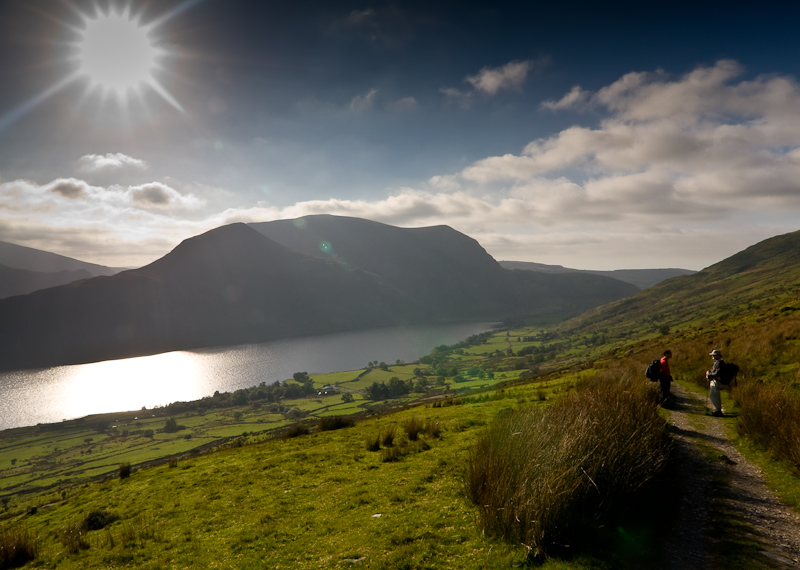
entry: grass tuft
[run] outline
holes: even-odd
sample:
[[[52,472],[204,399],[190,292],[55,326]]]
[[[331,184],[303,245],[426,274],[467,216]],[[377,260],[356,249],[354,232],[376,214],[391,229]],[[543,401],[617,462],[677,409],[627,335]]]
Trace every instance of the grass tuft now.
[[[37,545],[36,540],[32,539],[27,528],[18,526],[4,530],[0,536],[0,568],[18,568],[37,558]]]
[[[668,464],[671,446],[666,423],[651,400],[643,383],[628,379],[607,378],[589,383],[547,407],[534,406],[501,414],[473,449],[466,470],[467,494],[479,508],[480,524],[485,533],[528,546],[534,558],[542,557],[560,544],[590,543],[604,525],[612,524],[623,515],[624,505],[664,472]]]

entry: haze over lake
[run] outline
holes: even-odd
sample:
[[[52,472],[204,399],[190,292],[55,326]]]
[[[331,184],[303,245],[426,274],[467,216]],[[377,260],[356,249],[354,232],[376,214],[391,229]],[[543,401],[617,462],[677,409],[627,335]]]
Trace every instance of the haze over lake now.
[[[435,346],[454,343],[491,328],[491,323],[460,323],[462,324],[395,327],[227,347],[171,352],[150,356],[0,374],[0,429],[55,422],[93,414],[150,408],[178,401],[190,401],[213,395],[215,391],[226,392],[287,379],[295,372],[306,371],[312,374],[360,369],[373,360],[393,364],[398,360],[409,363],[430,352]]]

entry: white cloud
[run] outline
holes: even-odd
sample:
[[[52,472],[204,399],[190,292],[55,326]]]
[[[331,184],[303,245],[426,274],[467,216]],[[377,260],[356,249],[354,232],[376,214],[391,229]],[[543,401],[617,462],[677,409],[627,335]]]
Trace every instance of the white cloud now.
[[[412,110],[418,108],[418,102],[413,96],[409,96],[394,101],[388,104],[387,107],[389,110],[397,112],[404,112]]]
[[[374,88],[369,90],[366,94],[355,96],[351,101],[349,105],[349,109],[354,112],[362,112],[373,108],[375,104],[375,101],[378,90]]]
[[[476,91],[492,96],[497,94],[500,90],[517,90],[521,88],[525,81],[529,72],[533,66],[533,61],[513,61],[498,68],[483,67],[477,75],[467,77],[466,81],[471,84]]]
[[[202,222],[195,222],[175,217],[175,211],[200,208],[204,202],[192,194],[183,194],[162,183],[153,183],[137,186],[95,186],[76,178],[63,178],[41,185],[25,180],[16,180],[0,184],[0,209],[3,213],[0,223],[0,239],[93,262],[117,266],[141,265],[165,253],[181,239],[209,228]]]
[[[145,161],[131,157],[122,153],[108,153],[104,155],[92,154],[85,155],[80,158],[78,162],[80,171],[85,172],[92,173],[100,171],[110,171],[119,170],[123,168],[144,169],[148,168],[148,164]]]
[[[513,61],[499,67],[484,67],[477,74],[464,78],[471,88],[463,90],[451,87],[441,88],[440,92],[447,98],[465,107],[469,106],[476,95],[491,97],[496,95],[500,92],[509,90],[520,91],[525,83],[530,72],[536,68],[547,64],[547,59],[541,59],[537,61],[530,60],[520,61]]]
[[[541,107],[553,111],[581,107],[587,102],[590,96],[590,92],[584,90],[579,86],[576,85],[558,101],[546,101],[541,104]]]

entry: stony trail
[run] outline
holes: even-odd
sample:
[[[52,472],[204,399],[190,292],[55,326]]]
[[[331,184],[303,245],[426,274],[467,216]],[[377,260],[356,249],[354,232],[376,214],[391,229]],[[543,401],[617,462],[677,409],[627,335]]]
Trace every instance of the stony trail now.
[[[800,568],[800,517],[790,508],[780,502],[766,484],[761,470],[743,457],[727,437],[723,419],[712,417],[707,413],[705,399],[673,384],[676,403],[669,415],[679,460],[679,474],[683,483],[683,492],[676,531],[666,546],[666,570],[700,570],[724,568],[723,557],[732,547],[749,550],[754,568]]]

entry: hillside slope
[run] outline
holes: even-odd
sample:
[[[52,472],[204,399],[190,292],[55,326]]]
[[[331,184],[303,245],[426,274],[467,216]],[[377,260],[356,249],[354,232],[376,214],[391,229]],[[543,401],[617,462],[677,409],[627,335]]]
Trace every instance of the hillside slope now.
[[[629,298],[596,308],[560,326],[561,330],[591,330],[604,329],[635,331],[649,326],[651,331],[663,325],[674,327],[694,327],[706,322],[720,323],[740,315],[757,313],[784,303],[793,306],[797,301],[800,290],[800,230],[765,240],[695,274],[677,277],[660,283]]]

